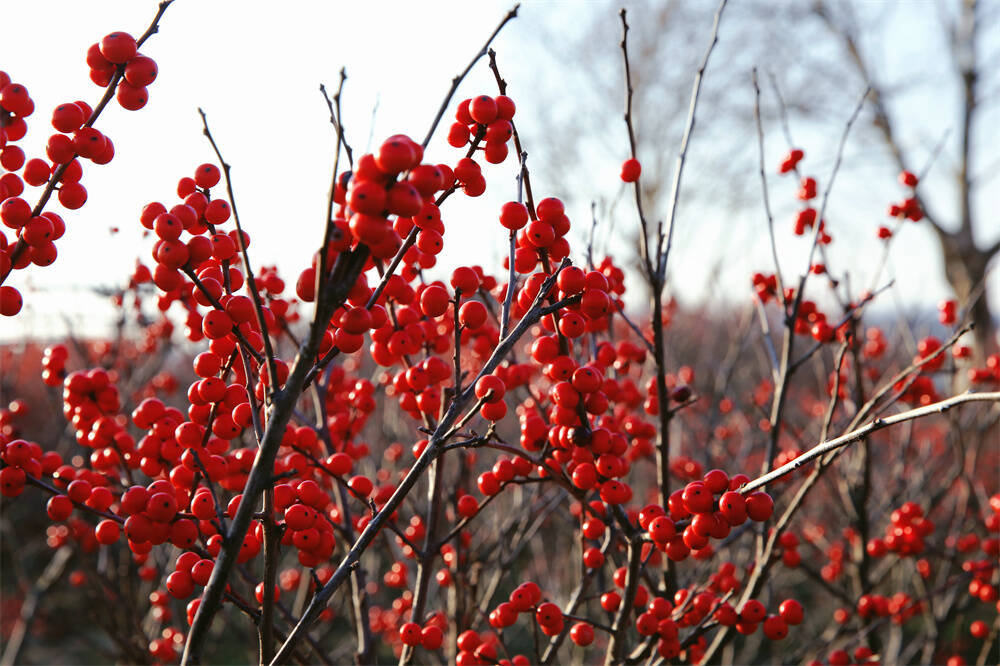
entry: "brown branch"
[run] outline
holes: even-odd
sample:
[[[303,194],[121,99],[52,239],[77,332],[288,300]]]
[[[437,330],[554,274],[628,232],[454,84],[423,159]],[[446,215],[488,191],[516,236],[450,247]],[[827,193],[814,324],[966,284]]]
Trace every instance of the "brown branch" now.
[[[346,297],[357,276],[363,268],[368,256],[367,247],[362,245],[338,258],[334,273],[339,279],[326,302],[318,305],[310,333],[303,342],[296,357],[284,388],[276,388],[266,422],[266,427],[243,493],[243,498],[226,534],[211,577],[207,585],[186,642],[182,664],[199,663],[212,619],[219,608],[228,579],[236,562],[236,558],[253,517],[254,505],[264,490],[272,485],[273,465],[287,425],[305,385],[306,375],[317,352],[321,331],[317,323],[334,310]],[[291,653],[285,652],[286,660]]]
[[[809,462],[827,453],[849,445],[866,437],[872,433],[887,427],[929,415],[943,413],[957,405],[970,402],[1000,402],[1000,392],[983,392],[981,393],[965,393],[928,405],[883,418],[877,418],[863,426],[834,439],[822,442],[792,461],[742,486],[739,491],[745,494],[764,486],[770,482],[794,472]]]
[[[248,255],[245,239],[237,209],[231,178],[231,165],[225,161],[207,123],[207,117],[203,109],[197,108],[203,123],[203,132],[210,143],[222,167],[228,197],[237,233],[237,242],[243,261],[246,274],[246,285],[252,299],[255,313],[263,341],[267,366],[269,373],[268,391],[264,392],[266,396],[272,396],[279,388],[275,356],[263,311],[260,293],[256,283]]]
[[[494,39],[508,22],[517,16],[520,4],[518,3],[508,12],[488,38],[482,48],[472,59],[464,70],[452,80],[452,84],[443,101],[422,144],[426,148],[450,101],[462,81],[481,58],[486,55],[490,45]]]
[[[765,212],[772,257],[774,263],[778,294],[783,296],[784,292],[782,273],[776,245],[773,214],[771,210],[765,166],[764,133],[761,116],[760,103],[761,92],[758,81],[756,66],[752,71],[751,78],[755,94],[754,109],[754,117],[756,124],[758,140],[759,167],[762,189],[762,196]]]
[[[695,123],[697,105],[701,90],[701,86],[710,56],[718,40],[718,28],[728,0],[721,0],[715,12],[710,41],[696,74],[692,89],[686,125],[678,154],[669,200],[667,217],[665,222],[666,232],[658,242],[657,253],[657,268],[661,283],[665,278],[665,274],[669,252],[671,248],[682,174],[684,169],[690,139]]]

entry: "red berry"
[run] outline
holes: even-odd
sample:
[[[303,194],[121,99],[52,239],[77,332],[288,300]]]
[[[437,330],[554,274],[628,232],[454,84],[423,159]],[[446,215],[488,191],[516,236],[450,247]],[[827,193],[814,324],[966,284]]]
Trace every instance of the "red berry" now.
[[[98,542],[103,545],[109,545],[115,543],[120,536],[120,528],[118,523],[109,519],[105,519],[100,522],[95,529],[95,537]]]
[[[135,86],[124,80],[117,85],[116,98],[120,106],[127,110],[138,110],[144,107],[148,101],[148,90],[143,86]]]
[[[459,311],[459,320],[462,325],[471,329],[477,329],[483,326],[486,322],[488,313],[484,304],[478,301],[469,301],[462,305]]]
[[[127,33],[123,32],[113,32],[104,37],[100,43],[100,53],[109,63],[118,64],[123,64],[135,56],[137,51],[137,45],[135,39]]]
[[[773,500],[766,492],[757,491],[749,495],[745,498],[747,515],[750,519],[758,522],[762,522],[770,518],[773,512]]]
[[[433,651],[439,649],[442,645],[444,636],[442,629],[434,625],[428,625],[421,630],[421,643],[424,649]]]
[[[756,624],[764,620],[767,614],[766,609],[762,603],[755,599],[749,599],[744,605],[740,613],[740,617],[744,622]]]
[[[788,626],[785,620],[780,617],[775,615],[771,615],[764,620],[763,625],[763,631],[766,637],[771,640],[781,640],[788,636]]]
[[[52,521],[64,521],[71,515],[73,508],[73,504],[69,497],[65,495],[55,495],[48,500],[46,507],[47,514]]]
[[[131,85],[137,87],[145,87],[150,85],[156,78],[158,71],[157,65],[153,59],[146,56],[138,55],[129,60],[126,65],[124,72],[124,79]]]
[[[8,285],[4,285],[0,287],[0,315],[12,317],[18,314],[22,308],[23,302],[20,292],[15,288]]]
[[[503,205],[501,209],[500,220],[501,225],[508,229],[515,230],[521,229],[528,224],[529,218],[527,209],[523,204],[516,202],[508,202]]]
[[[628,158],[622,165],[620,177],[623,182],[630,183],[634,182],[639,179],[641,172],[641,165],[637,159],[633,158]]]
[[[780,604],[779,609],[779,614],[786,623],[792,625],[798,625],[803,621],[804,615],[803,609],[800,603],[794,599],[787,599]]]
[[[969,631],[974,638],[983,639],[989,634],[989,627],[985,621],[978,620],[971,623]]]
[[[498,106],[494,98],[487,95],[479,95],[471,100],[469,107],[469,114],[476,123],[483,124],[488,124],[496,120],[498,111]]]
[[[583,622],[576,622],[570,630],[570,638],[577,646],[588,646],[593,642],[594,636],[594,631],[592,626]]]
[[[439,285],[431,285],[422,291],[420,298],[420,306],[422,313],[429,317],[438,317],[444,314],[447,310],[450,303],[450,297],[446,289]]]
[[[400,627],[399,632],[400,641],[405,645],[412,646],[420,645],[422,641],[422,630],[419,624],[412,622],[407,622]]]
[[[692,482],[687,485],[683,491],[681,498],[687,511],[692,514],[705,513],[712,513],[714,506],[712,494],[702,482]]]

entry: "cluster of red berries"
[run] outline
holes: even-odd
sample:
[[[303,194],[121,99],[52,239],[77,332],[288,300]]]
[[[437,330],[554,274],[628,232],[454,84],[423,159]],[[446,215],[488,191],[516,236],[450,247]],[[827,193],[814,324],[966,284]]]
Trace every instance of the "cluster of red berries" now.
[[[483,495],[489,496],[498,494],[504,486],[518,476],[523,478],[529,476],[534,469],[530,461],[523,457],[517,456],[512,460],[505,458],[498,459],[492,468],[480,474],[477,479],[477,487]],[[463,515],[474,515],[478,510],[478,501],[470,495],[465,495],[459,501],[458,510]]]
[[[444,636],[442,629],[439,625],[430,621],[422,627],[418,624],[414,622],[408,622],[403,624],[399,630],[399,639],[404,645],[413,647],[420,645],[425,649],[431,651],[439,649],[443,644]],[[468,638],[463,642],[468,643]]]
[[[904,171],[899,174],[899,183],[911,190],[910,195],[898,203],[890,204],[887,212],[889,217],[901,221],[908,219],[914,222],[919,222],[925,216],[913,191],[918,185],[918,177],[909,171]],[[894,231],[883,225],[877,228],[877,237],[882,240],[886,240],[892,237]]]
[[[765,275],[759,272],[752,275],[752,283],[758,299],[762,304],[766,304],[772,299],[777,299],[777,294],[778,286],[776,274]]]
[[[504,95],[493,97],[483,94],[459,103],[455,115],[456,121],[449,129],[447,140],[450,145],[457,148],[463,147],[474,141],[481,139],[484,143],[482,150],[486,161],[492,164],[502,163],[509,154],[507,143],[513,137],[514,129],[512,122],[516,107],[512,99]]]
[[[830,342],[836,339],[840,330],[829,324],[825,313],[817,309],[815,302],[808,300],[804,300],[800,303],[794,326],[794,332],[799,335],[809,335],[819,342]],[[762,304],[766,304],[773,299],[777,300],[778,283],[775,274],[765,275],[761,273],[755,273],[752,278],[752,282],[757,298]],[[794,302],[795,296],[795,290],[791,287],[787,287],[783,295],[784,303],[788,304]]]
[[[808,206],[798,212],[793,228],[795,235],[802,236],[807,228],[812,229],[816,222],[818,214],[814,207]],[[797,196],[801,201],[808,201],[814,199],[817,195],[815,178],[805,177],[801,181]],[[832,242],[832,238],[825,230],[825,220],[819,220],[819,229],[818,244],[825,244]]]
[[[768,615],[765,604],[755,599],[748,599],[738,613],[727,601],[717,607],[713,614],[714,619],[722,625],[735,627],[740,634],[747,635],[754,634],[759,626],[768,640],[781,640],[787,637],[790,625],[799,625],[804,620],[804,611],[802,606],[796,599],[786,599],[778,606],[778,612]]]
[[[137,427],[146,431],[136,446],[134,456],[130,456],[126,462],[132,467],[136,466],[149,476],[154,477],[161,473],[167,473],[178,488],[190,486],[196,472],[200,472],[213,482],[223,482],[228,473],[227,461],[222,456],[228,449],[228,441],[216,436],[209,436],[204,425],[194,421],[187,421],[181,411],[172,407],[166,407],[162,401],[156,398],[149,398],[142,401],[131,413],[132,421]],[[195,404],[190,411],[196,416],[198,411]]]
[[[916,222],[923,219],[923,213],[916,197],[912,195],[899,203],[891,204],[888,210],[889,217],[896,218],[904,218]],[[911,190],[915,189],[918,183],[917,177],[910,172],[904,171],[899,176],[900,183]]]
[[[478,666],[486,664],[498,664],[504,666],[526,666],[531,662],[523,655],[516,655],[509,659],[498,659],[498,637],[492,632],[479,633],[470,629],[459,633],[456,642],[457,652],[454,663],[458,666]],[[402,645],[413,647],[420,646],[429,651],[438,650],[443,643],[447,623],[443,616],[436,614],[422,626],[415,622],[403,623],[398,632],[398,638]]]
[[[777,543],[778,547],[775,552],[776,556],[780,557],[783,565],[789,568],[797,568],[801,563],[802,557],[798,550],[800,543],[799,537],[792,530],[788,530],[781,533]],[[781,464],[776,461],[775,468]]]
[[[697,558],[711,552],[710,539],[724,539],[733,527],[742,525],[748,518],[759,523],[769,519],[773,511],[773,501],[767,493],[758,490],[745,496],[737,490],[750,480],[748,476],[740,474],[730,478],[723,470],[713,469],[705,474],[702,480],[689,482],[684,488],[674,491],[668,499],[668,511],[658,505],[648,505],[639,513],[639,523],[656,547],[674,561],[682,561],[693,553]],[[687,522],[680,531],[682,520]]]
[[[178,657],[186,639],[185,634],[175,627],[165,627],[160,633],[159,637],[155,638],[148,644],[149,654],[161,662],[166,663],[175,661]],[[154,608],[159,608],[165,610],[169,610],[164,601],[164,605],[154,605]]]
[[[884,539],[872,538],[865,547],[871,557],[882,557],[891,551],[901,557],[917,555],[924,551],[924,538],[934,531],[934,523],[924,516],[922,507],[913,502],[906,502],[891,513]]]
[[[17,439],[6,442],[0,440],[3,444],[0,457],[4,465],[0,472],[0,494],[6,497],[15,497],[21,494],[27,482],[27,476],[38,478],[43,470],[42,458],[43,454],[41,447],[36,443]],[[56,463],[57,467],[61,462],[60,458]]]
[[[794,233],[799,236],[804,235],[806,229],[812,229],[816,223],[818,214],[816,209],[808,205],[797,213],[793,228]],[[778,174],[786,174],[792,172],[798,172],[798,165],[805,155],[801,149],[792,149],[786,156],[779,167]],[[815,179],[811,177],[802,177],[797,195],[798,200],[806,202],[816,198],[817,194],[817,184]],[[819,220],[817,243],[825,245],[832,242],[832,237],[825,231],[825,220]]]
[[[312,480],[303,480],[298,482],[295,488],[287,484],[280,484],[276,489],[274,501],[276,510],[284,510],[284,523],[285,529],[282,539],[283,545],[293,545],[298,551],[298,559],[303,566],[314,567],[331,556],[335,545],[335,540],[332,523],[323,513],[330,501],[329,496]],[[340,454],[345,458],[349,470],[350,459],[344,454]]]
[[[970,368],[968,371],[968,376],[971,383],[976,384],[1000,384],[1000,354],[995,353],[988,356],[984,366],[980,368]],[[967,347],[965,349],[968,353],[965,355],[971,355],[971,351]]]
[[[859,617],[866,619],[874,617],[890,617],[893,623],[902,624],[923,610],[923,601],[914,601],[908,594],[900,592],[889,597],[879,594],[865,594],[860,597],[856,605],[856,611]]]
[[[116,98],[119,104],[127,110],[139,110],[149,101],[147,88],[156,78],[158,70],[155,60],[138,53],[137,41],[129,34],[121,31],[111,33],[88,49],[86,60],[89,67],[91,80],[100,87],[107,87],[120,69],[122,76],[117,85]]]
[[[535,217],[531,217],[530,213],[524,205],[517,202],[507,202],[502,208],[500,218],[501,225],[512,230],[518,230],[514,260],[515,270],[521,274],[528,274],[535,270],[539,257],[544,253],[552,261],[560,261],[569,254],[569,244],[566,237],[571,225],[562,200],[551,196],[538,202],[535,207]],[[509,268],[509,259],[504,260],[504,268]]]
[[[57,344],[46,348],[42,360],[42,373],[41,377],[44,384],[51,387],[62,385],[67,373],[65,367],[69,354],[67,347],[62,344]]]
[[[83,171],[79,158],[85,158],[96,164],[108,164],[116,153],[112,141],[92,126],[98,114],[84,101],[66,102],[54,108],[51,122],[57,133],[49,137],[46,147],[47,160],[40,158],[27,159],[24,151],[16,144],[27,132],[26,118],[34,112],[34,104],[25,86],[12,81],[6,72],[0,72],[0,164],[5,170],[0,179],[0,222],[16,232],[17,242],[10,246],[5,234],[0,233],[0,283],[14,269],[22,269],[30,265],[49,266],[57,259],[55,242],[65,233],[65,223],[58,214],[34,209],[21,197],[25,185],[58,187],[58,200],[65,209],[76,210],[87,202],[87,190],[81,183]],[[122,107],[131,110],[141,109],[148,100],[147,87],[156,78],[157,66],[151,58],[138,54],[136,40],[125,32],[113,32],[89,48],[87,56],[91,79],[102,87],[110,86],[119,72],[116,97]],[[0,316],[15,316],[20,310],[24,301],[16,288],[0,285]]]
[[[119,514],[126,518],[123,527],[133,553],[142,554],[149,553],[154,546],[168,541],[179,548],[189,548],[197,542],[199,535],[199,528],[197,522],[191,518],[191,513],[182,518],[178,513],[182,504],[178,502],[179,491],[167,480],[161,479],[146,486],[137,485],[130,487],[121,495]],[[187,499],[186,491],[181,491],[181,499]]]

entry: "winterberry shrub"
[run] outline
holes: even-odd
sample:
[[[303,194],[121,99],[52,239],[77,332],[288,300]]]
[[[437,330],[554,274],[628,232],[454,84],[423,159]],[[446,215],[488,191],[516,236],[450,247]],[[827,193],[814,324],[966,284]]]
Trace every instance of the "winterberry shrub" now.
[[[3,348],[5,410],[0,410],[0,482],[6,544],[53,554],[26,591],[4,582],[3,595],[23,609],[5,648],[16,659],[30,634],[67,619],[34,617],[32,610],[50,599],[92,617],[123,662],[408,663],[474,664],[809,661],[836,663],[996,661],[1000,540],[999,355],[977,367],[961,337],[968,331],[958,302],[939,305],[940,336],[922,333],[910,351],[901,336],[868,320],[868,306],[886,291],[880,283],[860,292],[824,254],[836,222],[823,219],[842,153],[827,177],[805,176],[806,150],[792,147],[776,169],[799,182],[795,219],[769,231],[807,237],[807,249],[752,274],[744,321],[678,306],[667,291],[667,270],[681,181],[701,80],[696,82],[666,220],[654,228],[645,215],[633,125],[626,14],[622,11],[628,149],[608,185],[634,191],[639,262],[579,242],[564,196],[535,192],[517,125],[532,96],[510,97],[489,40],[465,72],[487,56],[498,87],[454,103],[457,77],[425,139],[393,134],[356,158],[340,121],[341,87],[328,100],[337,146],[322,235],[309,239],[294,275],[253,263],[254,230],[242,226],[227,164],[203,113],[204,131],[218,160],[149,187],[151,201],[130,221],[148,231],[149,242],[114,302],[141,332],[111,340],[29,341]],[[29,158],[18,145],[35,110],[27,88],[0,71],[0,315],[19,316],[23,292],[7,282],[57,261],[55,244],[72,218],[46,210],[53,194],[67,212],[87,204],[82,165],[112,163],[115,145],[94,125],[112,98],[127,111],[144,107],[159,66],[141,51],[170,2],[165,2],[140,38],[112,31],[85,53],[91,80],[104,91],[96,106],[69,100],[53,109],[46,155]],[[451,198],[480,196],[487,190],[510,188],[509,202],[482,215],[482,236],[508,249],[501,267],[468,266],[446,243]],[[896,225],[875,232],[887,251],[906,223],[921,223],[917,175],[904,171],[888,213]],[[446,113],[448,152],[428,155],[429,140]],[[647,308],[624,301],[649,286]],[[773,172],[761,144],[761,177]]]

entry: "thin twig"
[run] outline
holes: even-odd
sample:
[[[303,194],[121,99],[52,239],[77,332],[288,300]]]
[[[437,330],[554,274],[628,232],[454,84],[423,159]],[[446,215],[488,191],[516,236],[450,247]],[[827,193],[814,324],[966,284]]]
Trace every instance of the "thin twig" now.
[[[508,12],[488,38],[483,46],[472,59],[467,66],[460,74],[453,78],[451,86],[444,99],[422,143],[423,148],[427,147],[436,128],[444,114],[451,99],[462,81],[476,63],[487,54],[490,44],[508,22],[517,16],[520,4],[518,3]]]

